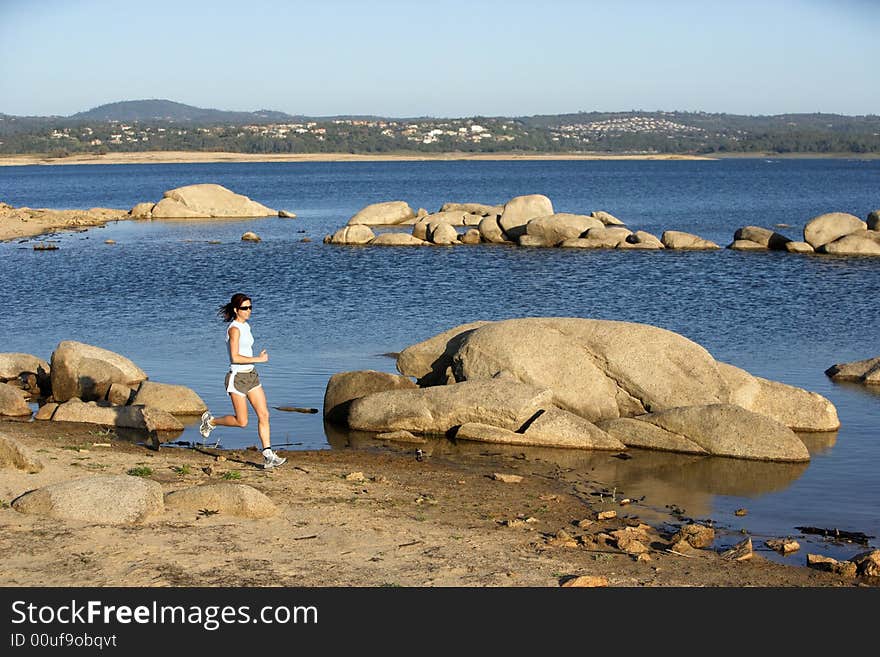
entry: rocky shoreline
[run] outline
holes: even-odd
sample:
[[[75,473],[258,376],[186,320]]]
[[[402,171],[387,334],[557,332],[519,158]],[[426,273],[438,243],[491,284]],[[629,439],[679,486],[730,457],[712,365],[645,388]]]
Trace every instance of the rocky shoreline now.
[[[563,472],[543,472],[544,463],[511,456],[498,463],[476,456],[469,462],[414,457],[413,451],[337,450],[286,453],[290,465],[269,472],[258,469],[258,452],[172,449],[149,450],[118,438],[113,432],[86,430],[84,425],[12,422],[1,425],[4,442],[19,442],[44,467],[32,473],[7,464],[0,469],[0,523],[4,556],[0,569],[0,580],[7,586],[581,586],[646,587],[656,586],[799,587],[876,586],[877,578],[858,575],[854,565],[824,571],[777,563],[762,556],[770,548],[757,538],[751,551],[729,552],[741,540],[677,515],[662,523],[645,501],[625,499],[625,491],[611,491],[605,484]],[[70,519],[17,511],[11,503],[27,491],[84,479],[137,479],[150,494],[154,511],[137,521],[120,523]],[[234,496],[222,489],[227,486],[254,489]]]
[[[666,331],[664,341],[634,325],[647,352],[642,355],[623,323],[533,318],[459,327],[403,351],[397,367],[419,381],[376,372],[344,373],[329,380],[324,409],[328,419],[385,440],[386,448],[287,453],[290,465],[274,471],[261,470],[257,451],[162,447],[163,437],[179,435],[177,416],[197,413],[205,407],[197,395],[183,387],[149,381],[145,372],[119,354],[76,342],[61,342],[48,362],[27,354],[0,354],[1,415],[22,420],[0,423],[0,513],[7,558],[0,570],[8,585],[263,585],[252,577],[255,558],[263,576],[287,586],[465,585],[484,586],[873,586],[880,583],[880,550],[870,550],[842,562],[814,553],[796,557],[810,569],[767,562],[759,551],[798,552],[797,536],[745,537],[688,516],[685,509],[661,510],[662,499],[629,498],[613,474],[615,467],[564,468],[558,452],[592,452],[595,465],[615,463],[630,448],[725,454],[740,459],[799,461],[803,444],[783,423],[736,406],[723,406],[776,427],[766,435],[742,441],[755,427],[733,427],[711,415],[715,406],[693,406],[692,426],[680,418],[650,428],[619,430],[576,414],[653,412],[624,421],[638,423],[688,398],[724,395],[791,424],[838,425],[833,406],[815,394],[752,378],[747,372],[698,358],[700,348]],[[615,381],[628,395],[595,386],[575,393],[558,366],[537,366],[520,352],[502,376],[482,376],[504,359],[497,348],[516,344],[505,329],[573,334],[601,332],[606,324],[615,325],[590,358],[613,362],[613,333],[628,345],[626,364],[617,363]],[[483,429],[455,437],[463,443],[493,442],[493,452],[466,449],[453,457],[443,454],[448,425],[460,432],[476,426]],[[646,358],[668,373],[653,389],[637,379]],[[388,394],[419,397],[410,411],[403,399],[380,403],[377,414],[363,409]],[[522,445],[550,446],[552,457],[515,451]],[[683,363],[697,383],[690,387],[672,371]],[[33,422],[23,399],[39,399],[41,408]],[[430,400],[457,386],[465,397]],[[85,566],[77,569],[52,568],[78,557]],[[222,541],[223,552],[208,549],[208,540]],[[52,538],[34,546],[33,534]],[[511,384],[527,394],[508,394]]]

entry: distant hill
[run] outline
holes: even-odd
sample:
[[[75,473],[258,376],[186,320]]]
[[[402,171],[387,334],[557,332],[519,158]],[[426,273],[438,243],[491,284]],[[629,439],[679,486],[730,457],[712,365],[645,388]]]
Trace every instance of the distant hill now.
[[[162,99],[124,101],[107,104],[70,116],[69,120],[80,121],[162,122],[205,124],[277,123],[297,120],[298,118],[282,112],[267,110],[260,110],[253,112],[239,112],[200,108]]]

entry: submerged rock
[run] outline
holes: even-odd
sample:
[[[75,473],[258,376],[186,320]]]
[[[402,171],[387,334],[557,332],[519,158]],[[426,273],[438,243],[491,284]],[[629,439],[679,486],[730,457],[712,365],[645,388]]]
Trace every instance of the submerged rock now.
[[[382,233],[369,242],[370,245],[377,246],[425,246],[430,243],[417,238],[409,234],[403,233],[395,233],[389,232],[387,233]]]
[[[325,238],[324,242],[327,243],[345,245],[361,245],[366,244],[375,238],[375,235],[369,227],[361,225],[349,225],[338,230],[333,234]]]
[[[880,385],[880,356],[872,358],[846,363],[842,363],[833,365],[825,371],[825,374],[836,381],[851,381],[861,383],[868,385]]]
[[[719,245],[709,240],[704,239],[692,234],[680,231],[666,230],[661,237],[661,241],[667,249],[692,250],[709,250],[720,249]]]

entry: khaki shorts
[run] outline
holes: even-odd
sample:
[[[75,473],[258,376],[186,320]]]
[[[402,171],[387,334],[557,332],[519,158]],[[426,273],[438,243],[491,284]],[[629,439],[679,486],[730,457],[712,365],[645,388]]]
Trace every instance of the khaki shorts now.
[[[256,369],[246,372],[227,373],[225,379],[224,384],[228,393],[242,396],[246,396],[250,391],[261,386],[261,384]]]

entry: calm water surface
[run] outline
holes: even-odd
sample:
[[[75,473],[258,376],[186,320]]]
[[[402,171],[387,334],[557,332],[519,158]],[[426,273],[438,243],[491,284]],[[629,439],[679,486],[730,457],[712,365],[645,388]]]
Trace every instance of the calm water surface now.
[[[298,219],[120,222],[86,232],[55,234],[60,250],[35,253],[31,243],[0,243],[0,283],[13,299],[0,318],[5,351],[22,351],[48,358],[59,341],[73,338],[130,356],[155,380],[192,386],[217,414],[231,407],[222,385],[226,364],[224,326],[213,311],[236,290],[253,295],[255,348],[267,348],[271,362],[259,368],[271,405],[321,407],[327,378],[339,370],[372,369],[395,372],[394,360],[385,355],[464,322],[526,316],[572,316],[643,322],[678,332],[706,347],[716,357],[761,376],[817,391],[836,404],[843,426],[837,434],[805,437],[814,459],[807,465],[765,464],[634,451],[633,460],[559,450],[525,450],[530,461],[561,467],[568,477],[598,478],[625,495],[683,507],[692,518],[713,519],[734,531],[744,526],[757,536],[798,535],[797,526],[835,527],[880,536],[880,391],[832,383],[823,373],[830,364],[876,356],[880,258],[803,257],[785,253],[593,251],[524,249],[501,246],[414,249],[331,247],[320,241],[367,203],[398,199],[433,211],[446,201],[501,203],[518,194],[541,193],[550,197],[556,210],[581,213],[604,209],[623,219],[629,227],[661,234],[666,228],[693,232],[726,246],[738,226],[788,224],[778,231],[799,240],[804,222],[826,211],[845,211],[861,217],[880,206],[880,160],[733,160],[708,162],[502,162],[308,163],[19,167],[0,167],[0,200],[18,206],[62,208],[119,207],[158,200],[166,189],[202,182],[219,183],[274,208],[296,211]],[[325,428],[320,416],[274,411],[272,417],[273,443],[308,449],[376,444]],[[485,459],[486,448],[435,441],[430,446],[436,458]],[[256,422],[243,431],[217,430],[226,448],[256,444]],[[822,553],[846,556],[858,548],[822,544]],[[264,239],[258,245],[239,241],[248,229]],[[180,439],[197,440],[196,425],[190,425]],[[509,458],[513,452],[492,448],[493,458]],[[806,549],[786,560],[802,564]],[[750,512],[742,519],[732,513],[741,506]]]

